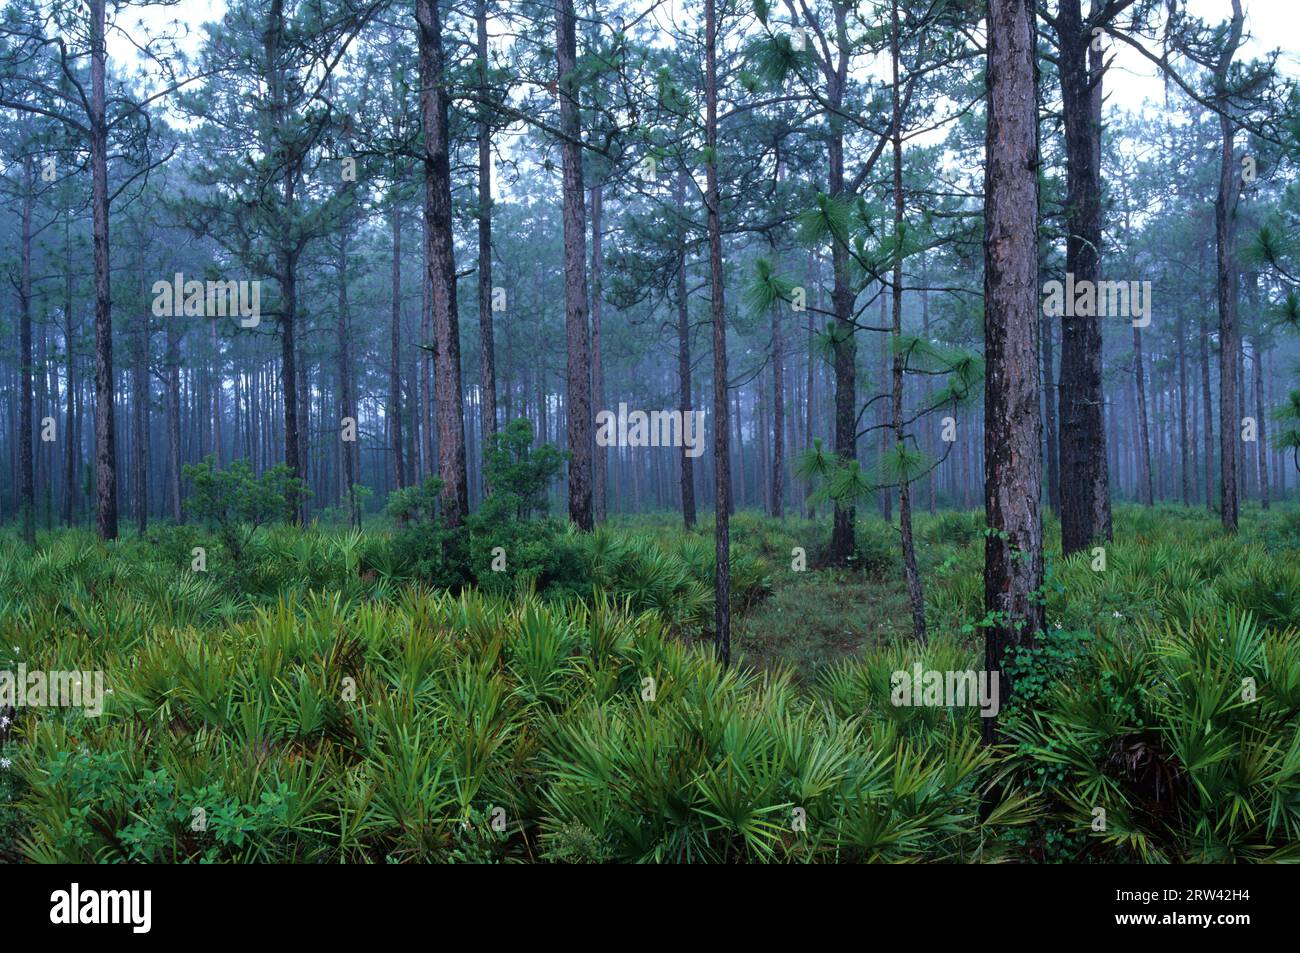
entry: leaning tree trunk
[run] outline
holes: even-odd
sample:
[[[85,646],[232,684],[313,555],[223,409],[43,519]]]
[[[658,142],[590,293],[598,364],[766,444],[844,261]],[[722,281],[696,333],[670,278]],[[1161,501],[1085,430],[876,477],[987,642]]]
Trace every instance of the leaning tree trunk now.
[[[585,237],[586,223],[582,161],[582,150],[576,69],[576,19],[572,0],[556,0],[557,59],[562,163],[564,278],[566,321],[566,398],[567,438],[570,455],[568,470],[569,518],[583,531],[593,527],[592,487],[592,423],[590,341],[588,324]]]
[[[715,459],[715,644],[718,656],[724,666],[730,663],[730,569],[729,536],[730,474],[728,435],[728,382],[723,268],[718,179],[716,159],[717,129],[717,49],[718,27],[714,0],[705,0],[706,62],[705,90],[706,108],[706,188],[705,199],[709,248],[713,363]]]
[[[443,482],[442,498],[443,514],[449,526],[460,526],[468,512],[468,487],[454,253],[448,121],[449,98],[444,79],[445,58],[438,0],[416,0],[422,116],[425,139],[425,219],[435,343],[436,404],[439,474]]]
[[[988,0],[987,111],[985,187],[985,458],[985,506],[989,531],[985,544],[985,608],[992,623],[986,631],[985,668],[999,677],[999,698],[1004,705],[1013,687],[1002,665],[1008,652],[1022,646],[1032,647],[1044,623],[1040,438],[1038,262],[1037,253],[1038,163],[1034,0]],[[990,745],[996,740],[996,715],[983,719],[983,740]]]

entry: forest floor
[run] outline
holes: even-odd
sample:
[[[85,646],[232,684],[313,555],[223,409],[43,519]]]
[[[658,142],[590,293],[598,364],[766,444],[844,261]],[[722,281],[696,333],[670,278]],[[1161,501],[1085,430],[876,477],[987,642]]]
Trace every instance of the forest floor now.
[[[741,663],[769,668],[782,665],[790,667],[802,683],[812,683],[824,666],[861,653],[865,647],[907,635],[912,621],[903,578],[831,569],[823,571],[781,575],[769,597],[738,618],[733,632],[733,645]]]
[[[894,527],[870,516],[859,520],[853,570],[823,569],[826,522],[738,513],[733,521],[734,666],[724,671],[711,653],[712,525],[686,532],[672,513],[622,517],[592,535],[554,527],[536,554],[517,548],[527,577],[488,572],[457,594],[409,578],[410,539],[386,525],[262,529],[237,559],[197,526],[161,526],[106,546],[82,530],[40,533],[35,551],[0,535],[0,670],[103,673],[103,711],[25,707],[0,726],[0,861],[780,861],[909,860],[1122,862],[1300,860],[1300,507],[1245,508],[1240,535],[1227,538],[1204,508],[1119,506],[1104,570],[1089,553],[1061,561],[1056,525],[1048,525],[1047,622],[1039,648],[1015,660],[1017,692],[998,717],[1008,744],[983,749],[974,706],[896,702],[891,673],[981,669],[982,515],[974,512],[917,516],[916,533],[931,638],[925,647],[912,640]],[[981,813],[983,792],[994,778],[1011,779],[996,810]],[[193,572],[195,546],[206,546],[207,572]],[[1096,805],[1107,809],[1110,828],[1091,828]],[[798,807],[807,826],[792,834],[787,815]]]

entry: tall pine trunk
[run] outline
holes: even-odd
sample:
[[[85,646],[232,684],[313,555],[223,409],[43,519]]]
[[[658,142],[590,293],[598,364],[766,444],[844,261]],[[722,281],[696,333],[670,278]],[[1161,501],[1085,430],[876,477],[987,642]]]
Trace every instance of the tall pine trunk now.
[[[601,351],[602,321],[603,241],[603,189],[598,186],[591,189],[591,354],[592,370],[591,377],[594,406],[603,408],[605,401],[605,387],[603,363]],[[597,524],[604,523],[607,513],[607,470],[608,452],[606,447],[596,447],[594,451],[593,468],[593,497],[594,519]]]
[[[352,370],[350,311],[347,290],[347,261],[349,230],[350,223],[345,221],[341,229],[337,265],[338,285],[336,338],[338,350],[338,362],[337,369],[341,417],[351,419],[353,426],[357,427],[357,413]],[[344,421],[340,420],[340,432],[342,475],[342,494],[348,509],[350,526],[360,526],[360,515],[355,492],[358,476],[358,444],[356,440],[342,441]]]
[[[1133,329],[1135,386],[1138,426],[1138,463],[1139,501],[1148,506],[1153,505],[1153,481],[1144,366],[1141,329],[1134,324]]]
[[[434,331],[437,432],[439,475],[443,482],[442,501],[444,519],[451,526],[459,526],[468,512],[468,486],[454,253],[448,121],[449,96],[445,84],[445,62],[441,18],[437,0],[416,0],[422,116],[424,132],[425,219]]]
[[[178,523],[183,519],[181,488],[180,385],[180,334],[175,321],[166,324],[165,386],[167,442],[168,452],[167,471],[169,504],[172,520]]]
[[[1199,350],[1201,377],[1201,395],[1203,410],[1204,430],[1203,434],[1204,446],[1204,464],[1205,500],[1207,509],[1214,511],[1214,453],[1213,414],[1209,346],[1209,330],[1203,314],[1199,323]]]
[[[1236,533],[1238,528],[1239,486],[1238,442],[1240,423],[1240,408],[1238,400],[1238,355],[1240,350],[1235,247],[1236,226],[1235,217],[1239,188],[1240,169],[1234,158],[1235,122],[1221,111],[1219,118],[1221,145],[1219,184],[1215,204],[1216,269],[1220,351],[1220,482],[1221,522],[1227,532]],[[1228,41],[1220,56],[1214,75],[1217,105],[1225,111],[1229,105],[1227,92],[1228,74],[1233,58],[1242,38],[1244,19],[1240,0],[1232,0],[1233,14]]]
[[[675,297],[677,340],[678,345],[677,354],[679,386],[679,408],[683,416],[692,411],[692,394],[689,315],[686,275],[686,227],[683,221],[676,251]],[[680,481],[683,518],[686,530],[692,530],[696,521],[696,500],[694,480],[694,460],[687,452],[689,448],[683,445],[680,454]],[[674,207],[681,213],[684,209],[686,172],[682,170],[674,180]]]
[[[399,185],[394,181],[392,206],[390,210],[391,245],[391,311],[389,377],[389,401],[388,410],[396,489],[401,489],[408,484],[404,451],[401,364],[401,216],[397,193]]]
[[[134,345],[132,380],[133,439],[132,462],[134,493],[134,505],[137,533],[142,538],[147,531],[149,497],[148,478],[149,432],[149,390],[148,367],[150,343],[149,310],[143,306],[137,321]],[[147,300],[144,295],[144,241],[141,237],[140,276],[141,301]]]
[[[1103,414],[1101,318],[1074,314],[1071,306],[1063,317],[1059,392],[1062,544],[1066,555],[1112,537],[1106,435]],[[1099,281],[1102,235],[1099,157],[1101,77],[1096,57],[1089,68],[1090,37],[1080,13],[1080,0],[1061,0],[1057,18],[1067,174],[1067,212],[1066,271],[1074,276],[1075,283]]]
[[[781,311],[785,303],[778,298],[773,302],[771,315],[772,403],[772,437],[771,514],[779,519],[784,517],[785,476],[785,382],[784,349],[782,332]]]
[[[576,69],[576,18],[572,0],[555,0],[559,109],[559,128],[561,136],[565,314],[566,318],[566,389],[565,410],[567,421],[569,519],[584,531],[593,527],[592,484],[592,428],[590,341],[588,326],[585,235],[586,224],[581,135]]]
[[[31,308],[32,288],[32,229],[34,181],[32,156],[28,153],[22,159],[22,196],[20,236],[21,258],[20,280],[18,285],[20,322],[20,395],[19,444],[21,530],[24,541],[30,545],[35,544],[35,489],[33,469],[33,349]]]
[[[281,308],[279,324],[281,349],[281,388],[283,404],[285,463],[292,476],[301,480],[305,478],[300,431],[299,398],[296,355],[296,273],[298,250],[285,244],[276,251],[276,263],[281,299]],[[272,0],[264,42],[273,118],[276,131],[286,128],[287,114],[284,69],[280,61],[284,29],[283,0]],[[283,151],[286,157],[282,173],[281,202],[287,219],[291,221],[295,205],[299,158],[288,144],[268,142],[269,146]],[[287,500],[288,517],[295,523],[302,520],[303,502],[299,493],[291,491]]]
[[[105,93],[106,67],[105,31],[105,0],[90,0],[91,40],[90,158],[92,177],[92,220],[95,300],[95,438],[96,526],[101,540],[114,540],[118,534],[118,511],[110,283],[109,227],[109,202],[107,172],[108,135]]]
[[[76,480],[76,464],[79,456],[76,435],[76,396],[78,388],[74,323],[70,228],[70,214],[65,211],[64,222],[64,293],[63,310],[66,357],[66,374],[63,491],[61,495],[61,520],[67,527],[73,524]]]
[[[832,296],[833,369],[835,385],[834,412],[834,448],[841,464],[847,466],[857,458],[856,344],[852,314],[854,295],[851,284],[849,253],[842,240],[832,238],[833,291]],[[856,508],[850,502],[840,503],[834,505],[830,558],[831,564],[845,566],[854,552]],[[844,192],[844,138],[841,124],[832,121],[828,152],[829,168],[828,194],[832,200],[838,200]],[[847,57],[840,56],[836,71],[828,76],[827,100],[832,112],[842,108],[844,89],[847,79]],[[844,5],[837,3],[835,12],[838,35],[843,36],[846,14]]]
[[[998,672],[1000,703],[1005,705],[1012,687],[1003,666],[1008,650],[1032,646],[1043,625],[1043,542],[1040,503],[1041,489],[1037,224],[1038,219],[1035,18],[1033,0],[988,0],[987,111],[985,187],[985,509],[989,531],[985,543],[985,608],[992,623],[986,631],[985,663],[989,673]],[[991,745],[997,738],[995,716],[983,719],[983,739]]]
[[[1253,383],[1258,431],[1256,446],[1261,508],[1270,509],[1270,481],[1268,467],[1267,409],[1263,384],[1262,357],[1263,352],[1260,339],[1256,336],[1252,353]]]
[[[1181,309],[1176,321],[1175,333],[1178,374],[1179,453],[1181,477],[1181,493],[1183,505],[1190,506],[1191,501],[1193,476],[1189,459],[1190,441],[1195,434],[1189,435],[1186,344],[1186,321]]]
[[[730,663],[730,566],[729,541],[730,471],[728,436],[728,381],[725,310],[723,294],[724,284],[718,178],[716,158],[718,89],[717,66],[718,27],[715,0],[705,0],[706,65],[705,86],[706,112],[706,187],[705,200],[709,249],[713,362],[715,462],[715,645],[718,656],[724,666]]]
[[[926,627],[924,597],[916,556],[912,522],[912,496],[911,483],[904,469],[899,487],[899,523],[906,578],[913,623],[913,635],[921,642],[926,642]],[[902,166],[902,116],[899,95],[899,29],[897,0],[891,6],[892,129],[893,175],[893,216],[895,235],[900,232],[903,224],[904,204]],[[900,346],[893,347],[892,377],[892,430],[897,453],[905,453],[905,440],[903,405],[906,355]],[[893,343],[900,344],[902,337],[902,315],[903,281],[902,248],[896,250],[891,283],[891,320]]]
[[[491,132],[488,106],[483,102],[480,106],[477,134],[478,186],[477,222],[478,230],[478,305],[480,328],[480,362],[482,398],[480,404],[482,438],[485,447],[490,446],[490,439],[497,431],[496,377],[492,307],[491,216]],[[475,7],[477,65],[478,69],[478,96],[484,101],[488,95],[488,61],[489,47],[486,0],[476,0]]]

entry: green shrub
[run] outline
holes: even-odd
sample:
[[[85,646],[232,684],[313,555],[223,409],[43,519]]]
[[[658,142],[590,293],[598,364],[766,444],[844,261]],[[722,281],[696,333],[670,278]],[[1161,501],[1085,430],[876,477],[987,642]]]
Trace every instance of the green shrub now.
[[[1077,860],[1210,863],[1295,860],[1300,852],[1300,633],[1269,631],[1249,615],[1231,611],[1222,617],[1198,620],[1189,626],[1146,626],[1094,644],[1086,660],[1045,690],[1035,687],[1039,705],[1018,707],[1005,724],[1017,747],[1011,766],[1022,779],[1047,794],[1055,822],[1085,838]]]
[[[213,526],[236,568],[243,568],[244,553],[258,527],[269,522],[292,517],[292,500],[300,499],[305,485],[283,464],[268,469],[260,476],[255,476],[249,460],[234,460],[223,469],[218,469],[214,456],[210,455],[200,463],[184,465],[183,476],[191,482],[192,492],[185,502],[187,509],[197,518]]]

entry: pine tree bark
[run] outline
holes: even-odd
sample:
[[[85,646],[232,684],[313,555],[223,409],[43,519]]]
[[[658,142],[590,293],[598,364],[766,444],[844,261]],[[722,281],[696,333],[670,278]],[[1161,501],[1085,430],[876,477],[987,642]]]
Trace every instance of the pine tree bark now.
[[[723,667],[730,664],[730,560],[729,545],[730,467],[728,439],[728,378],[723,266],[717,162],[718,94],[717,64],[718,26],[715,0],[705,0],[706,193],[705,197],[709,251],[713,358],[715,487],[715,648]]]
[[[1134,324],[1133,329],[1135,387],[1138,423],[1138,473],[1140,501],[1148,506],[1153,505],[1152,465],[1148,419],[1144,363],[1143,357],[1141,329]]]
[[[1256,406],[1257,428],[1257,437],[1256,448],[1261,507],[1266,510],[1270,508],[1270,481],[1268,469],[1268,453],[1267,418],[1268,414],[1263,385],[1262,358],[1263,351],[1260,340],[1256,336],[1252,353],[1253,387]]]
[[[815,412],[817,400],[816,384],[817,368],[814,322],[808,318],[806,329],[806,341],[805,424],[805,443],[807,448],[811,449],[815,438]],[[809,289],[818,289],[818,308],[822,306],[821,297],[820,262],[815,251],[809,253]],[[808,504],[808,518],[816,519],[816,507]],[[811,478],[805,488],[805,497],[814,492]]]
[[[115,540],[118,534],[118,504],[111,310],[107,162],[108,136],[105,91],[106,68],[105,29],[105,0],[89,0],[91,19],[91,93],[89,114],[95,307],[95,429],[96,527],[101,540]]]
[[[1105,402],[1102,387],[1102,338],[1099,316],[1072,315],[1072,306],[1063,317],[1059,394],[1062,546],[1066,556],[1112,537],[1106,433],[1103,416]],[[1099,281],[1102,238],[1099,159],[1101,84],[1099,57],[1094,56],[1089,66],[1090,35],[1081,16],[1080,0],[1061,0],[1057,16],[1059,63],[1067,168],[1067,219],[1066,271],[1074,276],[1075,283]]]
[[[919,642],[926,642],[926,627],[924,597],[916,556],[912,522],[912,498],[911,483],[904,471],[899,486],[899,523],[906,578],[913,623],[913,635]],[[893,0],[891,7],[892,128],[891,132],[893,159],[893,220],[896,235],[902,229],[904,213],[902,165],[902,117],[899,94],[899,35],[898,0]],[[906,355],[900,347],[894,347],[892,367],[892,432],[898,452],[904,452],[907,436],[904,429],[903,405]],[[891,285],[891,319],[893,340],[897,344],[902,338],[903,271],[901,249],[895,256]]]
[[[175,322],[168,322],[166,333],[166,348],[165,387],[166,391],[168,462],[167,474],[171,515],[174,522],[179,524],[183,519],[181,496],[181,443],[180,402],[180,334]]]
[[[1187,387],[1186,332],[1186,322],[1181,310],[1176,321],[1175,333],[1176,341],[1176,357],[1178,368],[1179,449],[1181,480],[1181,493],[1183,506],[1190,506],[1192,489],[1192,472],[1189,460],[1189,450],[1190,446]]]
[[[424,459],[421,478],[434,474],[437,470],[435,439],[435,418],[433,372],[433,354],[431,349],[422,348],[420,353],[421,407],[421,448]],[[432,313],[431,283],[429,277],[429,243],[427,239],[427,222],[421,217],[421,309],[420,332],[422,341],[430,342],[434,340]]]
[[[676,249],[675,287],[674,292],[676,312],[678,380],[679,384],[679,408],[684,416],[693,409],[691,371],[689,311],[688,303],[686,275],[686,235],[684,227]],[[686,453],[689,448],[682,446],[680,454],[680,483],[683,518],[686,530],[692,530],[697,519],[694,477],[694,459]],[[684,170],[674,180],[674,207],[681,211],[684,207],[686,174]]]
[[[567,421],[569,518],[580,529],[589,531],[593,526],[592,485],[592,427],[590,342],[587,308],[586,254],[585,241],[586,223],[581,134],[577,82],[574,75],[576,66],[576,18],[572,0],[556,0],[556,42],[562,163],[564,274],[566,322],[566,391],[565,410]]]
[[[216,322],[209,320],[209,341],[212,351],[211,372],[209,376],[209,389],[212,401],[211,425],[212,429],[212,450],[219,468],[224,465],[223,450],[223,418],[224,414],[223,399],[224,394],[223,381],[223,370],[221,356],[221,347]]]
[[[1205,318],[1202,314],[1200,321],[1199,343],[1201,378],[1201,393],[1203,409],[1204,431],[1204,462],[1205,500],[1207,508],[1212,512],[1214,508],[1214,454],[1213,415],[1209,343],[1209,332]]]
[[[133,428],[132,464],[134,491],[134,509],[138,536],[145,537],[147,530],[149,500],[148,471],[149,447],[149,386],[148,370],[150,343],[149,309],[142,307],[137,321],[133,359],[132,394]],[[140,278],[141,301],[148,300],[143,293],[145,284],[142,238],[141,243]]]
[[[854,294],[852,289],[849,256],[842,240],[832,240],[833,369],[835,385],[835,451],[841,464],[847,466],[857,459],[856,345],[852,315]],[[854,551],[856,510],[852,504],[835,502],[829,560],[835,566],[847,565]],[[828,153],[829,166],[828,196],[837,201],[844,193],[844,138],[841,124],[836,120],[831,125]],[[847,77],[847,57],[840,56],[834,72],[828,75],[827,100],[832,111],[841,110]],[[843,34],[847,16],[844,4],[836,4],[835,13],[838,36]]]
[[[34,181],[32,155],[26,154],[22,161],[22,192],[20,238],[21,254],[20,277],[18,286],[20,321],[20,373],[19,456],[20,478],[20,521],[23,540],[29,545],[35,544],[35,496],[33,449],[33,348],[31,307],[32,291],[32,228]]]
[[[927,345],[931,344],[929,309],[929,281],[928,252],[922,252],[921,263],[921,280],[923,287],[921,293],[922,335]],[[936,492],[938,475],[937,468],[932,467],[927,477],[927,508],[930,515],[934,515],[936,511]],[[935,444],[933,428],[926,428],[925,450],[932,459],[935,455]],[[923,407],[929,408],[932,401],[932,389],[930,381],[927,377],[923,390]]]
[[[301,480],[305,478],[301,448],[296,337],[297,278],[296,273],[298,249],[282,243],[275,255],[277,280],[280,286],[281,308],[279,323],[281,350],[281,385],[283,408],[285,463],[292,476]],[[275,129],[284,129],[287,117],[284,68],[281,62],[281,45],[285,31],[283,0],[272,0],[264,40],[272,115]],[[281,201],[286,217],[291,220],[294,212],[300,161],[293,146],[268,141],[266,145],[272,149],[282,150],[285,156],[280,185]],[[297,492],[289,492],[287,502],[288,516],[293,523],[301,523],[304,503]]]
[[[1044,315],[1040,329],[1042,360],[1042,385],[1044,392],[1044,413],[1048,494],[1050,509],[1059,516],[1061,507],[1060,462],[1059,453],[1059,434],[1057,422],[1057,392],[1053,384],[1055,368],[1054,343],[1054,325],[1052,317]]]
[[[490,446],[490,439],[497,431],[496,376],[492,304],[491,217],[491,127],[488,108],[485,104],[488,94],[488,66],[489,44],[486,0],[476,0],[475,7],[477,65],[478,69],[478,94],[481,100],[477,134],[478,162],[478,199],[477,214],[478,236],[478,308],[480,328],[480,362],[482,399],[480,403],[482,436],[485,447]]]
[[[448,121],[449,97],[446,86],[441,16],[437,0],[416,0],[422,119],[425,136],[425,219],[434,331],[436,404],[439,474],[443,484],[442,497],[443,517],[449,526],[460,526],[468,512],[468,483],[454,253]]]
[[[877,385],[880,392],[878,396],[883,397],[891,394],[886,381],[890,373],[890,352],[892,335],[888,330],[891,320],[889,310],[891,296],[887,285],[883,280],[879,296],[881,333],[879,340]],[[892,452],[892,436],[890,430],[892,407],[892,401],[882,402],[877,412],[877,421],[880,432],[879,445],[882,458]],[[887,485],[880,488],[878,496],[881,518],[887,523],[893,523],[893,487]]]
[[[400,206],[397,199],[397,183],[394,181],[394,193],[390,216],[391,242],[392,246],[390,283],[391,287],[389,383],[388,415],[391,421],[390,429],[396,489],[400,489],[408,485],[404,452],[401,365],[401,219]]]
[[[1239,500],[1237,443],[1240,425],[1240,406],[1238,402],[1238,354],[1240,349],[1235,246],[1236,228],[1235,216],[1239,190],[1239,168],[1234,157],[1235,122],[1220,111],[1221,156],[1219,183],[1215,206],[1216,266],[1220,352],[1220,514],[1223,527],[1230,534],[1237,533]],[[1229,36],[1214,72],[1216,103],[1223,111],[1228,108],[1227,82],[1232,60],[1242,40],[1244,17],[1240,0],[1232,0],[1233,13]]]
[[[65,211],[64,226],[64,293],[63,310],[66,365],[65,418],[64,431],[64,468],[60,512],[63,525],[71,526],[73,520],[77,449],[75,428],[76,414],[76,395],[78,387],[76,360],[76,344],[74,333],[71,244],[69,230],[69,216]]]
[[[985,509],[989,530],[985,544],[985,608],[993,623],[986,631],[985,662],[989,673],[998,672],[1001,704],[1005,705],[1012,687],[1003,665],[1007,652],[1019,646],[1032,647],[1042,627],[1043,543],[1040,503],[1041,488],[1037,223],[1039,162],[1036,100],[1035,17],[1033,0],[988,0],[987,113],[985,189]],[[983,720],[983,739],[987,745],[997,741],[995,716]]]
[[[341,230],[337,266],[338,285],[336,339],[338,354],[337,370],[341,417],[348,418],[357,426],[357,413],[352,372],[350,310],[347,289],[347,263],[349,223],[345,222]],[[342,481],[341,494],[348,508],[350,526],[360,526],[360,516],[355,490],[358,479],[358,442],[342,440],[343,420],[339,420],[340,432]]]
[[[591,338],[592,386],[594,406],[603,409],[605,402],[605,383],[601,347],[602,325],[603,239],[603,189],[598,186],[591,189]],[[607,512],[607,472],[608,450],[604,447],[595,447],[593,462],[593,503],[595,524],[605,523]]]
[[[779,520],[784,516],[785,477],[785,382],[784,349],[781,310],[784,304],[779,298],[773,302],[771,320],[772,390],[773,394],[772,413],[772,439],[771,514]]]

